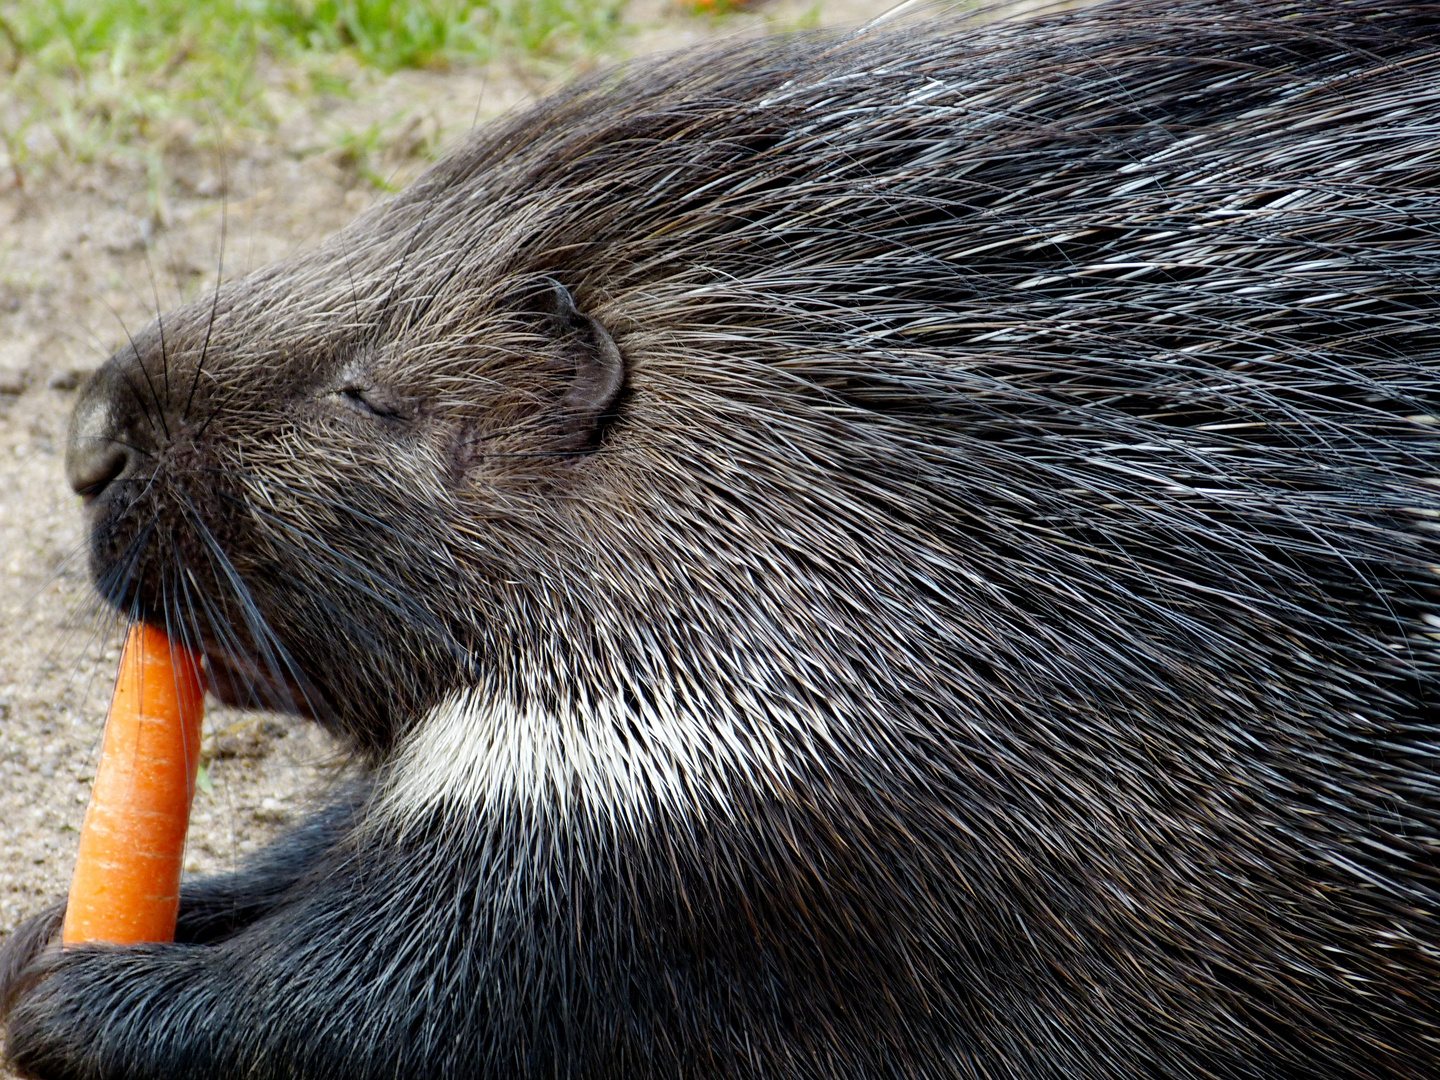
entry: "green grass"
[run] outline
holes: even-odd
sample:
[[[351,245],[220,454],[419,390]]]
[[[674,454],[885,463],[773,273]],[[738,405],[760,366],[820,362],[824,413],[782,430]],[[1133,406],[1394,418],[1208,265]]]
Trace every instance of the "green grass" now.
[[[496,47],[542,53],[579,44],[594,46],[603,42],[613,29],[621,0],[424,0],[415,3],[398,0],[254,0],[248,6],[263,13],[261,20],[291,40],[321,53],[351,50],[364,61],[387,71],[405,67],[430,67],[454,62],[488,58]]]
[[[353,80],[367,73],[481,63],[503,53],[562,58],[601,46],[614,34],[623,0],[10,0],[0,0],[0,135],[18,179],[62,160],[130,159],[153,173],[178,143],[203,147],[237,128],[265,132],[276,124],[270,91],[277,81],[318,94],[345,94]]]

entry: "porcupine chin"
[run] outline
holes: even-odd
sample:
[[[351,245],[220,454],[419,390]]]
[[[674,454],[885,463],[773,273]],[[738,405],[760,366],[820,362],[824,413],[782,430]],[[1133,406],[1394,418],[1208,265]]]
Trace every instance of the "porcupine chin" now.
[[[177,946],[67,952],[27,971],[45,916],[9,947],[10,1055],[42,1077],[617,1077],[1372,1078],[1432,1076],[1440,1043],[1440,800],[1437,796],[1437,378],[1440,374],[1440,9],[1310,0],[1168,6],[1128,3],[989,28],[948,20],[839,37],[796,36],[596,77],[480,133],[420,181],[319,248],[172,315],[108,364],[78,406],[71,480],[92,496],[95,573],[111,599],[204,644],[223,696],[299,707],[349,739],[372,777],[238,875],[187,884]]]

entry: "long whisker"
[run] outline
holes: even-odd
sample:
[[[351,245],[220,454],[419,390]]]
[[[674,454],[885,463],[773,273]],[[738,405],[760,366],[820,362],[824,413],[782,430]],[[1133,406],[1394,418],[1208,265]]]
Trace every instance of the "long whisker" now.
[[[190,497],[182,492],[180,496],[188,511],[185,517],[202,541],[209,557],[218,583],[224,586],[235,601],[257,652],[274,680],[277,691],[288,695],[287,681],[292,681],[304,697],[306,680],[284,646],[270,628],[241,577],[205,523]],[[307,696],[307,705],[314,709]]]
[[[307,552],[319,552],[329,556],[339,565],[324,568],[336,581],[375,601],[387,612],[400,618],[413,627],[436,630],[439,637],[443,624],[419,606],[411,602],[400,584],[384,578],[357,560],[339,551],[317,534],[303,529],[253,505],[251,511],[297,538],[289,541],[274,535],[272,539],[294,554],[303,555]],[[348,569],[351,573],[344,573],[341,568]]]
[[[164,311],[158,292],[158,284],[149,247],[145,248],[145,259],[156,315],[156,325],[160,343],[161,372],[164,391],[164,406],[161,410],[162,425],[164,422],[164,412],[171,402],[170,381],[169,377],[171,362],[165,332]]]
[[[222,199],[219,244],[217,263],[216,281],[207,320],[205,333],[195,371],[192,377],[182,416],[188,419],[198,384],[208,356],[218,309],[218,302],[223,280],[225,250],[228,225],[228,179],[226,161],[222,152],[221,159],[221,193]],[[201,430],[209,426],[208,418]]]

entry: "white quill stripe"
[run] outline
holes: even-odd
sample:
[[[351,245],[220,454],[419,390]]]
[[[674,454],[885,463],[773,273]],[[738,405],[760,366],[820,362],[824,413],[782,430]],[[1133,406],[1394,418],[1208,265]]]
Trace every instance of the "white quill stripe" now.
[[[616,828],[634,828],[650,821],[657,808],[685,817],[704,816],[707,810],[729,813],[734,787],[767,791],[781,790],[789,767],[772,717],[727,710],[715,712],[682,707],[672,693],[656,694],[653,706],[631,707],[619,696],[602,697],[586,706],[571,702],[551,713],[532,706],[521,707],[490,688],[475,688],[454,695],[435,708],[404,742],[381,788],[380,817],[402,825],[438,809],[498,813],[519,811],[568,817],[580,812]],[[820,716],[786,717],[784,723],[807,728],[812,739],[826,726]]]

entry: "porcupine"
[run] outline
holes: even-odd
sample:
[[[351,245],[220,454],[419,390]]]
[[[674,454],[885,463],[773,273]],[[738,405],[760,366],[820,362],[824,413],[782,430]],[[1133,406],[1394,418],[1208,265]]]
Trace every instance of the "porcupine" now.
[[[1440,8],[1392,3],[1260,0],[1159,8],[1134,1],[985,28],[958,20],[757,42],[595,76],[477,134],[412,186],[318,247],[166,317],[107,362],[77,405],[67,471],[89,503],[93,572],[108,601],[203,646],[220,698],[308,713],[351,745],[364,778],[235,873],[186,883],[176,945],[45,950],[57,913],[36,917],[6,953],[9,1055],[27,1075],[46,1077],[653,1077],[1364,1078],[1433,1076],[1440,1045],[1437,382],[1440,354]]]

